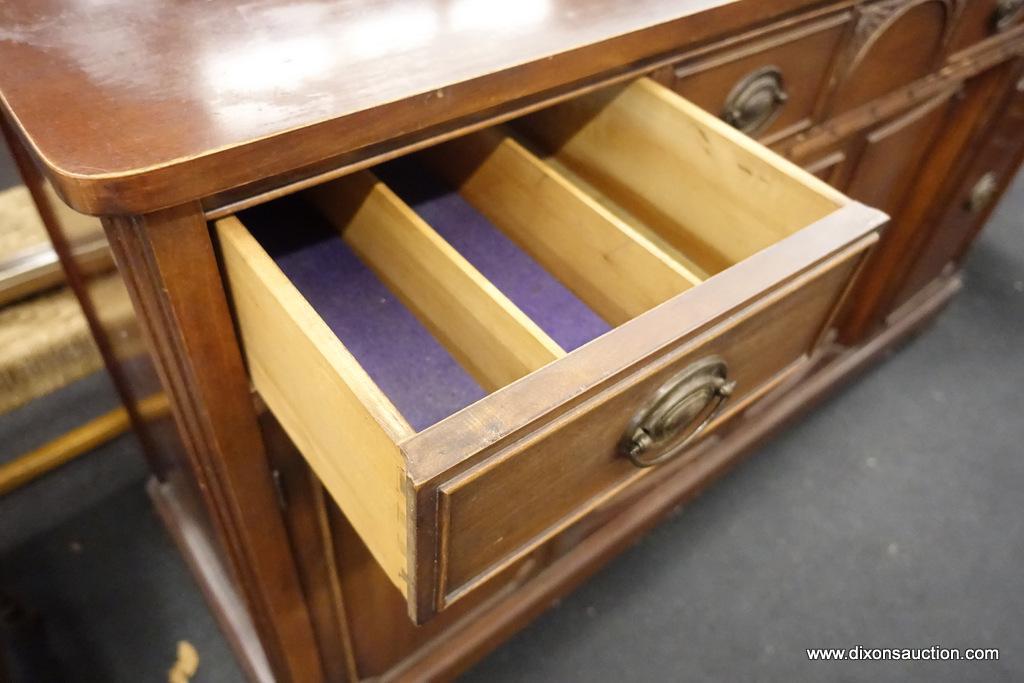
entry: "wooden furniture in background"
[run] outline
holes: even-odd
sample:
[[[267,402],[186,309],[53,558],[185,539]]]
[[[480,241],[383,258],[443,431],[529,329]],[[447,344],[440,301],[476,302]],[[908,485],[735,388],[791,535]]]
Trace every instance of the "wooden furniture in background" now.
[[[173,409],[185,450],[159,463],[151,490],[254,678],[303,681],[449,677],[483,655],[767,436],[929,319],[958,288],[957,263],[1020,162],[1021,3],[1005,0],[552,1],[520,3],[508,14],[482,2],[266,4],[246,8],[198,3],[119,9],[17,0],[4,10],[3,27],[19,38],[0,43],[0,92],[13,136],[71,207],[101,216]],[[307,223],[330,219],[346,233],[332,249],[351,249],[480,386],[481,398],[448,419],[413,427],[343,342],[288,256]],[[614,328],[578,350],[567,349],[447,238],[380,162],[402,158],[448,184]],[[668,443],[635,429],[629,419],[697,361],[713,361],[676,406],[694,427],[663,420]],[[563,226],[577,215],[595,250],[568,258],[572,235],[528,230],[537,219]],[[647,470],[633,468],[651,450],[683,455]],[[115,60],[107,40],[83,41],[80,36],[121,36]],[[734,125],[760,144],[728,130],[694,105]]]
[[[131,365],[151,369],[126,288],[116,269],[99,219],[76,212],[61,201],[23,153],[17,140],[11,138],[15,160],[28,185],[15,185],[0,192],[0,404],[0,414],[11,411],[108,367],[112,379],[124,382],[124,371]],[[122,407],[89,420],[65,434],[24,453],[5,452],[0,467],[0,497],[132,429],[147,443],[148,424],[168,423],[167,401],[154,380],[149,390],[157,392],[139,401],[137,414],[144,422],[133,424],[128,408]]]

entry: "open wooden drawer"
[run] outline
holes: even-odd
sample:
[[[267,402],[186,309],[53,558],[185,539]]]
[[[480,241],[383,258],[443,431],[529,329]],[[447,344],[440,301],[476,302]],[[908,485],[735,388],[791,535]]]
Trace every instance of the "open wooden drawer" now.
[[[649,79],[593,93],[498,128],[477,133],[217,222],[227,279],[254,385],[398,588],[407,596],[412,617],[421,622],[477,587],[646,472],[651,461],[695,457],[720,426],[801,366],[823,334],[885,215],[856,204]]]

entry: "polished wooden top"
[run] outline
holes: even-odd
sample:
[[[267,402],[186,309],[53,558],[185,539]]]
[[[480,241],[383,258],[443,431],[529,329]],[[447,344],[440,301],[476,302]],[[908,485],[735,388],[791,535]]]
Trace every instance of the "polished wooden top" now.
[[[805,0],[534,0],[320,0],[182,1],[156,0],[5,0],[0,6],[0,90],[6,110],[66,201],[88,213],[144,213],[324,162],[345,153],[475,114],[656,56],[812,2]]]

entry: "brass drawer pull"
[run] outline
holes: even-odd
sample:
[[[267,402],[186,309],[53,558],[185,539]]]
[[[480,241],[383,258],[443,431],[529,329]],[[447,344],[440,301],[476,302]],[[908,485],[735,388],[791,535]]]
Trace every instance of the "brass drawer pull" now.
[[[736,382],[727,380],[727,364],[719,357],[709,357],[692,364],[661,387],[649,404],[634,416],[620,444],[620,450],[638,467],[648,467],[662,463],[679,455],[698,437],[719,413],[734,390]]]
[[[753,71],[738,82],[726,99],[722,116],[724,121],[746,134],[752,135],[766,128],[778,117],[789,98],[784,86],[781,70],[774,66],[767,66]]]
[[[992,27],[995,32],[1001,32],[1007,30],[1024,11],[1024,0],[999,0],[992,17]]]

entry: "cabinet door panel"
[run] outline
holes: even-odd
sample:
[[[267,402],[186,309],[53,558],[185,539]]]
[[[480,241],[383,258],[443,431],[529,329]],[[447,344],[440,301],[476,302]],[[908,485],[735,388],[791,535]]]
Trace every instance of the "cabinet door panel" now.
[[[900,278],[900,270],[908,247],[915,242],[916,233],[925,227],[915,216],[907,215],[907,208],[918,194],[935,191],[918,181],[922,169],[926,166],[928,153],[939,136],[955,105],[957,89],[950,89],[872,130],[864,136],[859,153],[850,166],[849,175],[842,188],[851,196],[879,207],[893,216],[893,220],[867,265],[851,298],[851,303],[840,330],[841,340],[850,343],[860,341],[885,318],[885,292],[890,291],[891,283]]]
[[[889,212],[896,212],[910,188],[917,170],[947,115],[953,93],[948,91],[874,130],[868,134],[852,175],[846,186],[846,191],[861,202],[866,201]],[[892,234],[896,230],[890,229],[887,233]]]
[[[1012,180],[1024,154],[1024,136],[1020,135],[1024,127],[1024,77],[1014,83],[997,120],[984,132],[984,142],[973,156],[954,191],[948,193],[949,203],[938,219],[930,223],[934,227],[916,253],[915,258],[894,301],[894,307],[901,305],[942,273],[945,267],[961,257],[990,215],[998,199]]]

